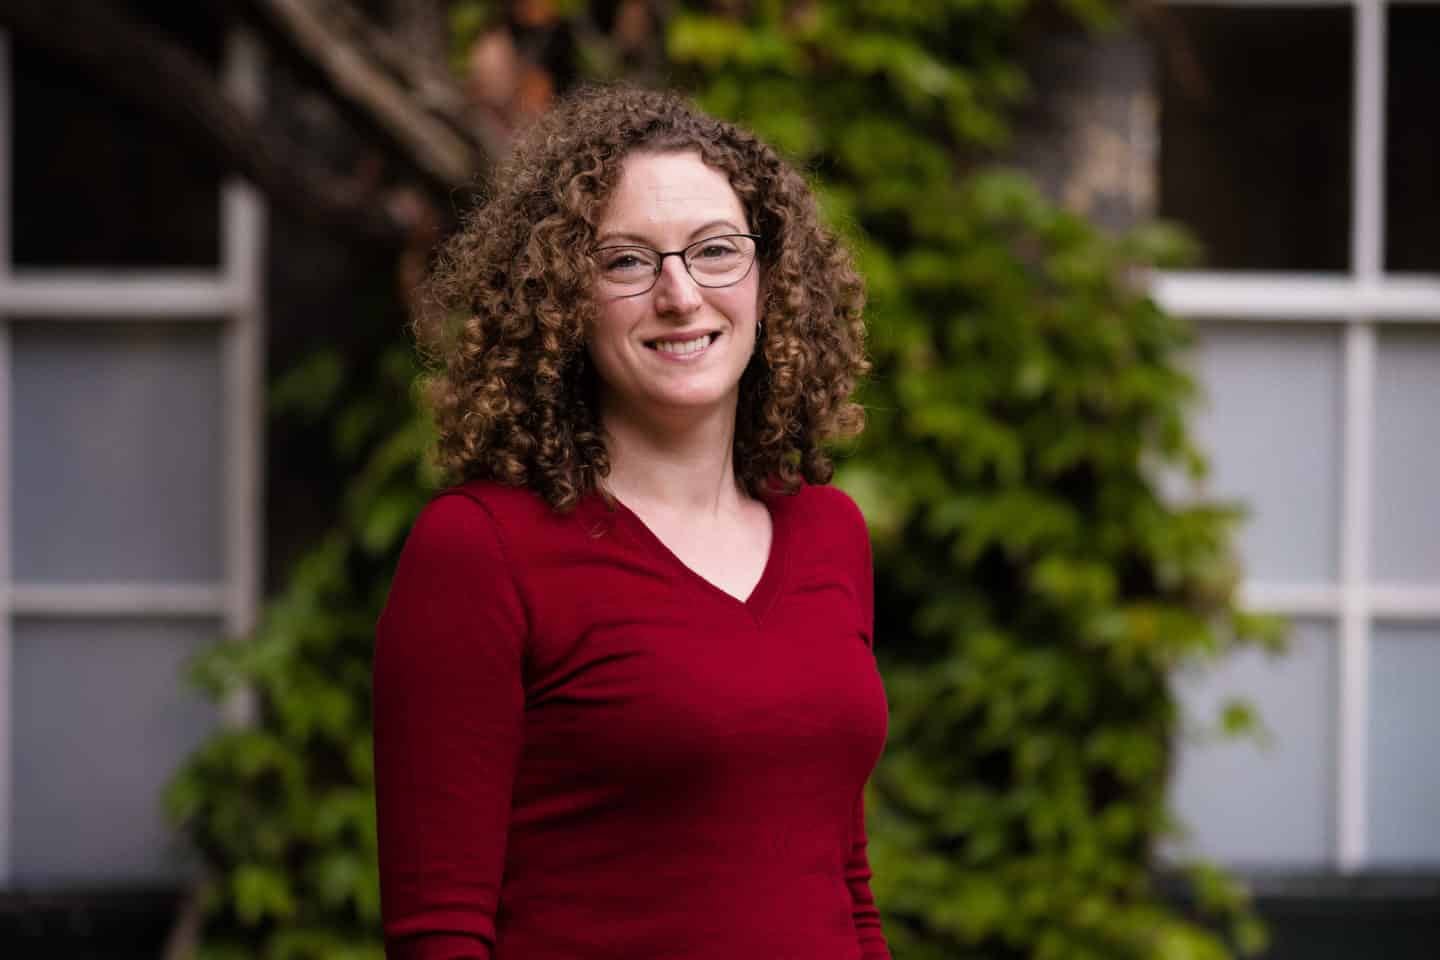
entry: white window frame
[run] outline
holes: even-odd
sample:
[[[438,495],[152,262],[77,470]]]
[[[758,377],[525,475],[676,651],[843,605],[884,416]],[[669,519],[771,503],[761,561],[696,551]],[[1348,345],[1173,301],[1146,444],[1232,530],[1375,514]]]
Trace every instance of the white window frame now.
[[[227,635],[242,635],[254,629],[260,600],[263,437],[264,266],[265,206],[256,189],[232,177],[221,186],[220,263],[215,270],[16,269],[12,262],[11,177],[13,134],[13,82],[10,37],[0,30],[0,890],[11,885],[13,804],[12,670],[14,617],[76,617],[219,618]],[[57,322],[78,317],[88,321],[173,322],[180,319],[220,325],[222,360],[221,404],[224,435],[221,463],[223,489],[222,578],[211,583],[117,582],[67,583],[16,583],[13,578],[11,424],[11,317]],[[251,34],[237,29],[226,35],[222,84],[234,102],[253,115],[263,106],[261,47]],[[247,696],[226,703],[223,716],[227,723],[247,723],[253,710]]]
[[[1335,868],[1342,873],[1353,873],[1370,866],[1367,805],[1372,645],[1375,620],[1440,621],[1440,585],[1372,582],[1368,566],[1373,512],[1373,453],[1377,328],[1385,323],[1440,323],[1440,277],[1389,273],[1384,270],[1387,10],[1399,2],[1382,0],[1165,0],[1172,6],[1352,7],[1354,16],[1351,268],[1347,273],[1293,273],[1242,271],[1165,271],[1152,277],[1151,292],[1166,311],[1204,323],[1217,320],[1257,323],[1332,322],[1343,328],[1343,426],[1338,584],[1331,586],[1247,580],[1242,589],[1242,603],[1253,609],[1299,617],[1327,617],[1339,624],[1337,773],[1335,785]],[[1433,5],[1437,0],[1409,0]]]

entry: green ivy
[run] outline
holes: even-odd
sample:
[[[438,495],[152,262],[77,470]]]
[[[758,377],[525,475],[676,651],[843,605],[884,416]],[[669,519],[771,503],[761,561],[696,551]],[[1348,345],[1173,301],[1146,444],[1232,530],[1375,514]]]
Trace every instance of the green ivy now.
[[[715,113],[741,120],[811,171],[827,217],[852,240],[868,282],[875,375],[862,394],[870,425],[862,440],[839,451],[838,479],[869,517],[876,553],[878,649],[891,709],[889,745],[871,784],[869,819],[873,884],[896,960],[1027,957],[1036,960],[1216,960],[1261,949],[1265,938],[1241,885],[1208,864],[1188,868],[1200,923],[1179,912],[1156,890],[1154,851],[1175,829],[1164,803],[1178,724],[1170,677],[1177,665],[1255,643],[1279,647],[1279,624],[1235,607],[1234,507],[1166,500],[1160,479],[1204,473],[1184,420],[1195,389],[1179,364],[1191,332],[1132,286],[1136,270],[1182,262],[1192,254],[1178,232],[1154,224],[1114,237],[1048,202],[1015,170],[981,165],[1005,144],[1007,114],[1028,92],[1014,53],[1026,0],[813,1],[756,0],[742,19],[694,2],[677,4],[664,37],[674,79]],[[260,721],[207,742],[171,786],[168,803],[210,864],[207,957],[379,958],[368,680],[374,627],[404,531],[437,480],[421,467],[429,433],[410,392],[415,373],[408,345],[396,343],[364,370],[324,352],[273,386],[275,414],[332,423],[336,456],[353,467],[335,531],[313,549],[269,606],[256,636],[215,649],[196,666],[196,678],[219,699],[251,690]],[[1072,15],[1101,26],[1118,14],[1107,0],[1070,0]],[[477,30],[491,4],[452,3],[456,35]],[[1231,703],[1218,722],[1232,734],[1255,729],[1249,708]]]

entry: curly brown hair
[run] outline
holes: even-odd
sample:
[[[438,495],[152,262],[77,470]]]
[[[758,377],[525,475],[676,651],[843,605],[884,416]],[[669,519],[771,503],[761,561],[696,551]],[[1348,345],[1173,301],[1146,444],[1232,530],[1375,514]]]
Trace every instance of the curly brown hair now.
[[[707,116],[676,94],[624,86],[595,86],[571,94],[529,129],[494,175],[486,197],[442,247],[422,292],[417,338],[434,365],[425,385],[438,427],[438,461],[452,482],[484,478],[534,489],[558,512],[568,511],[609,472],[593,364],[583,363],[585,330],[597,312],[591,292],[596,267],[590,255],[607,200],[631,151],[697,151],[707,165],[726,174],[761,241],[763,343],[741,377],[733,456],[737,481],[754,496],[767,489],[793,494],[801,482],[828,483],[834,470],[822,444],[863,430],[864,410],[849,397],[870,366],[864,354],[863,285],[847,249],[821,222],[809,184],[777,152],[740,127]]]

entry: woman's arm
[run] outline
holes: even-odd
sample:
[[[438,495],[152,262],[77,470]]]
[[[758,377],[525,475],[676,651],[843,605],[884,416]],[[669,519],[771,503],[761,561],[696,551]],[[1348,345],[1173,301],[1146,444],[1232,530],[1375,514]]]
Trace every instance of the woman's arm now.
[[[862,953],[863,960],[891,960],[882,930],[879,911],[875,904],[869,885],[872,874],[867,858],[863,790],[856,801],[852,834],[852,846],[844,877],[852,895],[852,914]]]
[[[868,861],[864,805],[864,792],[862,788],[855,802],[852,840],[844,877],[852,895],[852,914],[862,953],[862,960],[891,960],[882,929],[880,915],[869,885],[872,874]],[[872,552],[867,525],[859,509],[850,500],[850,509],[853,513],[852,527],[856,541],[857,571],[857,593],[865,642],[873,651],[874,645],[874,588]]]
[[[378,843],[386,952],[392,960],[489,960],[493,947],[513,781],[521,742],[524,699],[522,679],[526,617],[492,518],[484,507],[464,495],[439,496],[422,511],[407,540],[377,632],[373,682]]]

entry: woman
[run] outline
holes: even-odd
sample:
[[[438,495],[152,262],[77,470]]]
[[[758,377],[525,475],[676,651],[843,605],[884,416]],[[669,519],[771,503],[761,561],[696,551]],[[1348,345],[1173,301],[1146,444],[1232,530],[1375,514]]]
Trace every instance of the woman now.
[[[823,960],[888,958],[869,884],[862,789],[884,746],[887,706],[871,649],[872,587],[867,527],[851,499],[832,487],[823,441],[860,432],[862,411],[847,399],[864,370],[861,284],[845,251],[821,224],[804,180],[751,134],[703,115],[674,95],[623,88],[592,90],[566,101],[535,126],[497,174],[488,200],[445,247],[428,290],[439,309],[464,322],[435,324],[428,341],[446,360],[432,384],[442,461],[459,482],[429,503],[412,528],[377,633],[374,714],[380,864],[387,950],[390,958]]]

